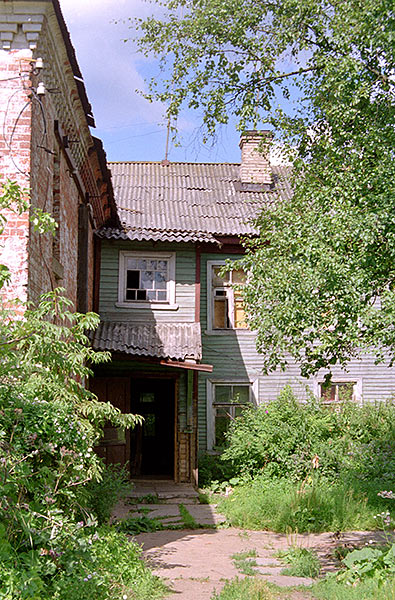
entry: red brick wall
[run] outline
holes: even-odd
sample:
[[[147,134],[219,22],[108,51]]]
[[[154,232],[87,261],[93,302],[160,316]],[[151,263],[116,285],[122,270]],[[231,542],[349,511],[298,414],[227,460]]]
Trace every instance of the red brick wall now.
[[[51,214],[59,224],[55,238],[50,234],[38,234],[29,223],[28,214],[16,217],[11,215],[3,236],[3,247],[0,251],[0,260],[8,265],[12,272],[12,283],[5,291],[6,297],[36,302],[42,293],[61,285],[77,309],[78,255],[78,206],[88,198],[96,218],[88,226],[88,249],[87,253],[88,275],[84,283],[88,288],[88,308],[92,307],[94,269],[93,228],[102,224],[109,209],[104,209],[106,187],[100,165],[82,106],[60,29],[50,3],[32,6],[33,14],[28,15],[29,5],[22,9],[13,2],[0,6],[0,11],[6,11],[8,27],[14,27],[14,32],[6,35],[8,47],[0,52],[0,173],[29,188],[31,209],[39,208]],[[26,45],[34,49],[13,49],[12,44],[19,45],[24,43],[20,35],[20,22],[28,24],[26,31],[31,31],[29,23],[34,22],[35,33],[26,33]],[[32,74],[32,57],[43,57],[44,69],[37,74]],[[46,93],[38,97],[34,92],[39,82],[44,82]],[[71,143],[63,143],[62,135],[67,136]]]
[[[7,179],[15,180],[24,188],[28,187],[30,166],[30,129],[31,109],[28,96],[29,90],[29,61],[32,55],[31,50],[15,50],[7,52],[0,49],[0,59],[1,63],[0,76],[2,80],[0,87],[0,174],[3,182]],[[23,301],[27,300],[28,267],[27,258],[27,248],[29,229],[28,213],[20,215],[6,210],[7,223],[3,235],[0,239],[0,262],[7,265],[12,274],[11,282],[7,287],[7,298],[18,298]]]

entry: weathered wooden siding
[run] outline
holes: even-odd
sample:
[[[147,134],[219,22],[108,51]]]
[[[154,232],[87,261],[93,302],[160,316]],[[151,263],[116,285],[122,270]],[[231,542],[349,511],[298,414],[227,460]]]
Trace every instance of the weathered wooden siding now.
[[[116,320],[140,322],[193,322],[195,317],[195,252],[193,244],[173,244],[142,242],[124,242],[103,240],[101,254],[100,295],[99,312],[104,320]],[[118,270],[119,253],[121,251],[139,251],[176,252],[176,303],[179,308],[169,310],[150,308],[125,308],[117,307],[118,297]]]
[[[216,254],[202,254],[201,259],[201,324],[202,330],[203,362],[215,366],[211,374],[199,373],[199,384],[198,420],[199,428],[199,453],[207,449],[207,380],[214,382],[227,381],[248,381],[252,384],[258,404],[268,402],[277,396],[286,385],[290,385],[299,399],[304,400],[308,390],[314,393],[325,375],[324,371],[318,373],[316,377],[309,379],[301,378],[298,364],[292,363],[285,372],[279,371],[264,376],[262,372],[262,359],[255,349],[255,333],[243,330],[207,334],[207,260],[220,260],[227,258],[238,258],[233,255],[227,256]],[[332,370],[332,381],[340,380],[359,381],[362,402],[381,401],[395,395],[395,368],[388,368],[385,364],[375,365],[373,356],[364,355],[350,362],[346,372],[336,365]]]

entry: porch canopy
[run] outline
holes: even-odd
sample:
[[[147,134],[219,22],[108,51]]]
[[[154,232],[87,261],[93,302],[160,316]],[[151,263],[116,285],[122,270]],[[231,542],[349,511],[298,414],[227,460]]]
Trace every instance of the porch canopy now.
[[[200,323],[178,323],[174,324],[166,323],[140,323],[116,321],[102,322],[92,336],[92,345],[95,350],[104,350],[122,353],[138,357],[156,358],[161,365],[212,372],[212,365],[204,365],[199,362],[202,356],[201,336]]]

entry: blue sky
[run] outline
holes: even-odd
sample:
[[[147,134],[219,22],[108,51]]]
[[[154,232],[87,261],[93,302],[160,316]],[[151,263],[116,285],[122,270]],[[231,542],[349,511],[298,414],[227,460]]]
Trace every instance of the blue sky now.
[[[135,91],[146,89],[144,78],[155,72],[155,65],[137,53],[132,43],[123,41],[132,35],[129,18],[151,15],[155,8],[154,4],[140,0],[59,0],[76,52],[96,121],[96,128],[92,133],[102,139],[109,160],[160,160],[164,158],[166,139],[166,123],[163,116],[163,106],[158,103],[151,104]],[[173,161],[208,162],[240,162],[240,151],[238,146],[239,134],[232,125],[222,129],[215,144],[203,145],[199,139],[198,131],[200,124],[198,114],[185,113],[179,121],[182,147],[170,147],[169,159]]]

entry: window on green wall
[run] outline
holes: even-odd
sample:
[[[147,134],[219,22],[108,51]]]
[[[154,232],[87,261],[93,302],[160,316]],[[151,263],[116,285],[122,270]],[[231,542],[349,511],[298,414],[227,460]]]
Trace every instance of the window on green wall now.
[[[148,252],[144,253],[136,252],[125,252],[121,251],[119,255],[119,285],[118,302],[124,305],[132,305],[136,307],[151,304],[156,306],[174,304],[175,300],[175,253],[160,253]]]
[[[213,422],[213,432],[212,449],[216,450],[223,448],[226,442],[226,433],[228,432],[231,422],[241,415],[244,409],[251,404],[251,385],[238,383],[218,383],[213,386],[212,416]]]
[[[240,288],[245,282],[246,277],[244,271],[237,269],[222,274],[223,264],[219,264],[209,263],[208,271],[209,309],[209,329],[215,330],[246,329],[247,325],[242,295],[242,291]]]

